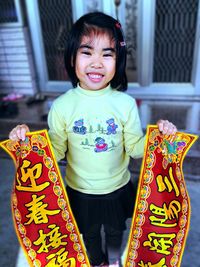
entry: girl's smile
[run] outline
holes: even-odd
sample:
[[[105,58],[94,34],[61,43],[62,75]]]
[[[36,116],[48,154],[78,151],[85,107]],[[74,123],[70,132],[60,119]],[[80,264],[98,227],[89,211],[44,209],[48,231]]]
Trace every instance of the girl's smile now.
[[[91,81],[96,82],[100,82],[100,81],[103,76],[102,74],[94,73],[88,73],[88,76]]]
[[[83,36],[82,41],[81,39],[81,44],[78,50],[76,60],[76,74],[79,80],[80,85],[83,89],[92,90],[100,90],[106,87],[115,75],[116,61],[116,55],[114,45],[115,47],[114,41],[111,40],[108,34],[104,33],[92,34],[89,36]]]

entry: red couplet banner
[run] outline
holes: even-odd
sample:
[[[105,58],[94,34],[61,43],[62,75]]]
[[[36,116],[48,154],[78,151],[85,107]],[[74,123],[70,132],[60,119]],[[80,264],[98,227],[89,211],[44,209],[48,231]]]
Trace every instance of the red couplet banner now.
[[[85,267],[90,266],[76,223],[71,210],[65,189],[58,166],[53,153],[47,131],[44,130],[35,132],[29,133],[24,141],[19,142],[8,140],[0,144],[10,155],[13,159],[16,166],[16,175],[11,198],[12,214],[16,232],[20,243],[25,253],[27,259],[30,266],[37,267],[54,267],[58,266],[69,267]]]
[[[125,267],[180,267],[182,257],[189,228],[191,206],[183,175],[182,166],[185,155],[197,138],[197,136],[179,132],[174,136],[165,136],[161,135],[157,127],[149,125],[147,129],[147,135],[144,156],[140,175],[135,208],[127,248],[127,252],[125,260]]]
[[[16,166],[16,174],[11,199],[13,219],[18,238],[27,258],[29,265],[35,267],[55,267],[59,266],[68,267],[85,267],[90,266],[80,234],[71,210],[69,202],[57,163],[54,156],[49,138],[46,130],[28,133],[25,141],[20,142],[8,140],[0,143],[1,147],[8,152],[13,159]],[[198,136],[179,132],[174,136],[162,136],[157,127],[149,125],[147,129],[147,135],[144,156],[140,176],[135,207],[127,248],[124,267],[176,267],[180,266],[190,222],[190,203],[183,175],[182,166],[185,155]]]

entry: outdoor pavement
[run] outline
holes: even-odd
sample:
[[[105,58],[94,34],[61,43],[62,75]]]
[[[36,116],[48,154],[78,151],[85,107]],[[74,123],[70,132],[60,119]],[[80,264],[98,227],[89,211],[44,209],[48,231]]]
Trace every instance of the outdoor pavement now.
[[[0,267],[29,267],[24,256],[22,250],[20,250],[13,226],[10,208],[10,197],[11,191],[14,175],[15,169],[12,160],[2,154],[0,160]],[[200,267],[200,262],[199,258],[200,252],[200,206],[200,175],[199,179],[195,179],[195,181],[191,181],[186,179],[187,188],[191,199],[192,213],[191,218],[191,225],[190,230],[185,249],[182,262],[181,267]],[[128,235],[129,229],[125,232],[123,248],[125,246]],[[126,223],[130,226],[130,220]]]

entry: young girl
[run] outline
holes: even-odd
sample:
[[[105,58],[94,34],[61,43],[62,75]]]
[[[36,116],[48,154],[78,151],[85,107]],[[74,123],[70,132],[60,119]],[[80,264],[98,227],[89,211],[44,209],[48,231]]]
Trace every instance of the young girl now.
[[[121,91],[125,91],[127,87],[127,81],[125,72],[126,60],[126,46],[120,23],[112,17],[99,12],[85,14],[73,26],[67,42],[65,57],[65,65],[72,82],[74,89],[70,90],[55,100],[48,115],[49,134],[56,157],[58,161],[67,155],[67,166],[66,171],[67,191],[73,212],[80,231],[83,235],[84,242],[91,265],[100,266],[107,265],[116,267],[120,265],[120,250],[125,222],[127,218],[132,216],[134,203],[134,195],[128,167],[130,157],[137,158],[143,155],[145,138],[142,132],[137,106],[134,99]],[[30,130],[27,125],[19,125],[11,131],[9,137],[15,140],[20,139],[24,140],[26,132]],[[159,130],[164,134],[172,134],[176,133],[176,128],[171,122],[160,120],[158,124]],[[102,250],[101,230],[102,224],[104,227],[106,247]]]

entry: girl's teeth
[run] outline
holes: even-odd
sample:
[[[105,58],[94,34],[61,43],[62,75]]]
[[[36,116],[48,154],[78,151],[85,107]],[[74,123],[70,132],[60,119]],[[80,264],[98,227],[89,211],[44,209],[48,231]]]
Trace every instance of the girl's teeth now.
[[[101,78],[102,76],[103,75],[93,74],[89,74],[90,77],[96,79],[94,78],[98,79],[96,78]]]

